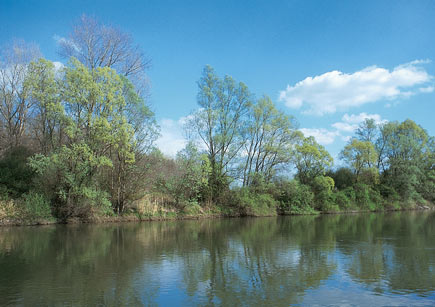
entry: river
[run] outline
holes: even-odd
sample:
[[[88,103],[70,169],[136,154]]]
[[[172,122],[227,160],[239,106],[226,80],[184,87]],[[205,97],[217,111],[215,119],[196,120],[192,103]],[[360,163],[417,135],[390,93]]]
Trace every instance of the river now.
[[[271,217],[265,218],[243,218],[86,225],[59,225],[28,227],[0,227],[0,306],[17,305],[33,306],[40,305],[133,305],[160,306],[187,305],[266,306],[311,305],[435,305],[435,211],[339,215]]]

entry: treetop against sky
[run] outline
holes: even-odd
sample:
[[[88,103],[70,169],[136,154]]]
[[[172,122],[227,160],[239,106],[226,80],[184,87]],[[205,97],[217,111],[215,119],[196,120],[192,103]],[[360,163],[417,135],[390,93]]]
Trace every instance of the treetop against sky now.
[[[148,76],[151,86],[149,99],[160,123],[162,135],[157,143],[163,152],[172,156],[186,144],[181,127],[189,114],[197,108],[197,82],[205,65],[210,64],[219,75],[231,75],[235,80],[244,82],[259,99],[264,94],[268,94],[281,110],[297,119],[301,130],[306,136],[313,136],[330,151],[334,158],[364,118],[372,118],[378,123],[411,118],[434,135],[435,127],[433,123],[435,88],[434,81],[435,67],[433,62],[435,53],[434,31],[435,27],[435,1],[202,1],[91,1],[18,1],[0,0],[0,44],[5,44],[16,38],[39,44],[43,57],[61,63],[66,61],[58,54],[60,44],[69,38],[73,24],[84,14],[95,17],[104,24],[115,25],[127,33],[151,61]]]

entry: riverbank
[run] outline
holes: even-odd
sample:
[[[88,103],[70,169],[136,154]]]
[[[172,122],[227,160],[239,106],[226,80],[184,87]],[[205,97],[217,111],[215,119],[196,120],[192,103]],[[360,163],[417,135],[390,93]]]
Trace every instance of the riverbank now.
[[[251,217],[293,216],[310,215],[332,215],[349,214],[372,213],[408,211],[435,210],[435,204],[417,205],[411,208],[387,208],[383,210],[376,210],[372,211],[368,210],[327,211],[316,211],[312,210],[304,212],[302,211],[291,213],[282,213],[278,212],[266,214],[243,214],[235,210],[230,210],[230,208],[224,208],[216,206],[213,208],[208,208],[194,214],[181,211],[179,212],[162,210],[153,213],[143,214],[136,212],[132,212],[121,215],[99,216],[94,216],[86,219],[72,218],[65,221],[61,221],[54,218],[5,217],[0,216],[0,226],[38,226],[58,224],[93,224],[116,223],[135,222],[158,221],[183,220],[215,219],[224,218]]]

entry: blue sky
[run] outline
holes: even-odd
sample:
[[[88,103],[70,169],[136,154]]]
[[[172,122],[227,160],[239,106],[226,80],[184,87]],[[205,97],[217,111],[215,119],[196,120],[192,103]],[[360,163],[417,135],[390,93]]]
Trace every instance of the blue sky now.
[[[279,108],[296,117],[303,132],[308,135],[313,135],[336,157],[357,124],[367,116],[379,121],[412,119],[427,129],[431,136],[435,134],[434,114],[435,108],[434,76],[435,72],[435,1],[173,1],[12,1],[0,0],[0,45],[18,37],[39,44],[43,55],[50,60],[59,61],[55,37],[67,37],[73,23],[83,14],[95,16],[105,23],[113,24],[128,32],[152,60],[152,67],[148,72],[152,84],[150,101],[162,128],[162,136],[157,145],[170,156],[184,144],[180,126],[183,118],[196,108],[197,81],[204,66],[209,63],[222,76],[227,74],[245,83],[257,97],[267,94],[274,100]]]

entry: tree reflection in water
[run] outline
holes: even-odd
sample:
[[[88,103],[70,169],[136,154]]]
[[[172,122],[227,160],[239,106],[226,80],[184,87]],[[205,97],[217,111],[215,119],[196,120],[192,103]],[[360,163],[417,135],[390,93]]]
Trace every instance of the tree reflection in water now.
[[[260,218],[229,219],[98,225],[84,225],[0,228],[0,305],[15,304],[31,305],[40,304],[56,305],[66,303],[88,305],[149,305],[169,303],[188,304],[251,305],[287,305],[301,302],[308,290],[312,292],[341,276],[346,276],[365,291],[381,295],[386,293],[399,296],[411,293],[422,298],[435,296],[435,214],[431,212],[402,212],[400,213]]]

